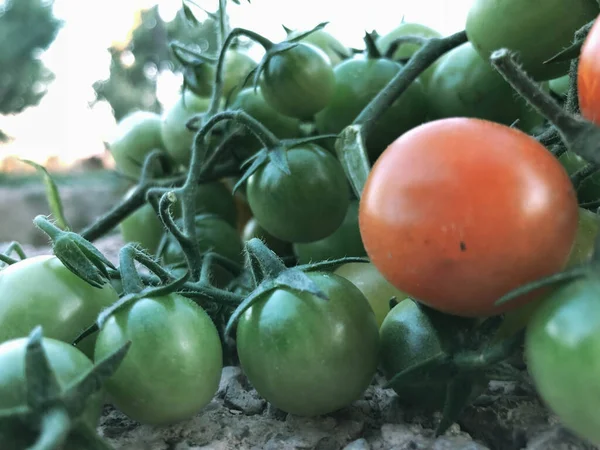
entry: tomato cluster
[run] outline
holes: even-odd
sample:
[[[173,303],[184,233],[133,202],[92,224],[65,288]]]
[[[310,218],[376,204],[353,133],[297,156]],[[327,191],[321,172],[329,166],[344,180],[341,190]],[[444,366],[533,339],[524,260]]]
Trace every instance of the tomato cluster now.
[[[24,404],[26,399],[8,395],[23,375],[31,342],[23,339],[40,325],[44,331],[43,348],[62,385],[129,345],[127,352],[103,387],[107,399],[130,418],[153,425],[171,424],[195,416],[216,394],[223,365],[238,362],[257,392],[276,407],[292,415],[315,416],[342,409],[360,397],[380,368],[402,401],[445,411],[437,432],[446,430],[465,405],[486,390],[491,366],[510,357],[524,341],[528,367],[542,397],[568,427],[595,443],[600,443],[595,405],[584,408],[600,389],[595,370],[600,360],[598,251],[600,173],[578,145],[597,145],[592,142],[563,143],[565,116],[591,130],[600,124],[600,21],[590,29],[571,74],[563,50],[600,12],[595,0],[551,0],[540,10],[517,0],[476,0],[470,10],[464,34],[446,38],[422,24],[404,23],[386,35],[366,34],[364,51],[351,50],[319,26],[310,32],[291,31],[283,42],[274,43],[246,29],[233,29],[225,40],[216,68],[207,63],[185,82],[181,97],[160,116],[139,110],[121,121],[109,146],[119,172],[135,183],[117,206],[80,235],[36,222],[54,240],[54,254],[17,261],[4,254],[0,280],[0,411]],[[89,241],[118,226],[125,244],[116,267],[102,257]],[[263,46],[266,54],[259,63],[229,44],[241,34]],[[94,428],[100,415],[100,399],[89,397],[83,420]],[[497,63],[506,47],[524,67],[513,64],[513,77]],[[346,131],[361,128],[358,146],[347,143]],[[369,166],[363,184],[356,180],[360,164]]]

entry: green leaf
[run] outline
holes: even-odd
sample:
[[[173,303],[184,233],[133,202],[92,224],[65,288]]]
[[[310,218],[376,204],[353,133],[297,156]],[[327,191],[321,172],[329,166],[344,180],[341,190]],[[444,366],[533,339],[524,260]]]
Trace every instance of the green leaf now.
[[[190,8],[186,3],[186,1],[182,2],[182,7],[184,14],[184,16],[190,25],[194,26],[198,26],[199,25],[199,21],[198,20],[193,13]]]
[[[46,188],[46,194],[50,209],[50,210],[56,221],[58,227],[64,230],[70,230],[70,227],[66,218],[65,217],[62,203],[58,189],[54,181],[46,168],[30,160],[21,159],[22,162],[33,167],[43,176],[43,180]]]
[[[360,199],[371,168],[362,132],[362,125],[349,125],[340,133],[335,143],[335,148],[338,158],[341,163],[353,189],[358,199]]]

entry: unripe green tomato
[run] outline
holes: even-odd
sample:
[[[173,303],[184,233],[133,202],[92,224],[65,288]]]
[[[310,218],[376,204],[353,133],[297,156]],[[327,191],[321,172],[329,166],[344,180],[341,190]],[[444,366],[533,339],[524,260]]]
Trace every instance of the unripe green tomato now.
[[[156,149],[163,150],[165,149],[161,134],[161,118],[158,114],[147,111],[135,111],[122,118],[118,124],[115,134],[108,142],[108,146],[116,165],[117,170],[130,178],[137,179],[140,177],[142,167],[147,156],[151,151]]]
[[[394,41],[405,36],[416,36],[424,38],[440,38],[443,36],[438,32],[422,24],[406,22],[401,24],[393,30],[377,39],[377,46],[381,53],[385,54]],[[414,43],[406,43],[397,47],[392,57],[396,61],[404,62],[420,49],[421,45]],[[435,62],[418,77],[426,90],[429,81],[440,59]]]
[[[335,87],[335,80],[332,66],[328,57],[321,49],[310,44],[300,43],[298,45],[286,51],[273,55],[268,61],[261,75],[259,83],[265,100],[271,106],[282,114],[304,120],[309,120],[327,105],[333,95]]]
[[[547,0],[536,2],[517,0],[475,0],[470,8],[466,23],[466,30],[469,40],[482,57],[487,60],[493,51],[504,48],[516,53],[517,60],[529,74],[538,81],[549,80],[563,75],[568,72],[570,61],[543,64],[572,43],[576,31],[597,17],[600,12],[598,2],[591,0]]]
[[[210,98],[200,97],[189,91],[185,91],[171,108],[166,111],[163,117],[161,129],[162,137],[166,149],[173,159],[179,164],[188,166],[191,156],[192,146],[195,133],[186,128],[186,124],[191,118],[206,111],[210,104]]]
[[[317,30],[301,40],[300,42],[311,44],[321,49],[329,57],[332,67],[336,66],[346,58],[352,57],[349,49],[345,46],[336,38],[326,31],[322,30]],[[291,40],[303,32],[296,30],[291,32],[287,35],[286,39]]]
[[[149,203],[146,203],[126,217],[119,225],[119,229],[125,243],[137,243],[145,250],[152,255],[156,252],[165,229],[155,210]],[[125,195],[125,199],[131,196],[135,188],[131,188]]]
[[[254,238],[260,238],[267,246],[271,250],[281,257],[289,256],[293,255],[292,244],[281,240],[273,236],[269,233],[252,217],[245,225],[242,236],[243,241],[246,242]]]
[[[549,83],[550,90],[557,95],[562,97],[566,97],[570,86],[570,78],[568,74],[561,77],[550,80]]]

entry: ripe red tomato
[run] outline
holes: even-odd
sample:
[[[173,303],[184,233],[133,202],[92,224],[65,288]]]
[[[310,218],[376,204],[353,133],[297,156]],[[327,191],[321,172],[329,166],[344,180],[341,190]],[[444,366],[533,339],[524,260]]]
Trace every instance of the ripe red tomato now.
[[[535,140],[521,131],[489,121],[465,118],[449,118],[424,124],[404,134],[389,146],[373,167],[363,191],[359,212],[359,224],[364,244],[371,261],[392,284],[410,296],[443,312],[470,317],[494,315],[521,305],[523,301],[509,302],[499,309],[493,305],[497,299],[518,286],[558,271],[565,265],[575,238],[578,221],[578,207],[575,192],[566,172],[556,158]]]
[[[578,89],[580,108],[583,116],[600,126],[600,24],[600,20],[596,20],[586,39],[580,55],[580,59],[578,69]]]

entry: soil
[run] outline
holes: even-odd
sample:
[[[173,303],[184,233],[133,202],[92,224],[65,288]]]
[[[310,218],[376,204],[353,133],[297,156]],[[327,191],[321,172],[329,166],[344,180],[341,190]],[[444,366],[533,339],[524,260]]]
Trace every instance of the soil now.
[[[487,450],[592,450],[598,448],[584,442],[566,430],[541,402],[528,382],[491,382],[485,394],[465,410],[459,422],[455,424],[442,436],[436,438],[433,432],[440,414],[423,414],[401,403],[392,390],[383,389],[384,378],[377,375],[363,397],[344,409],[328,415],[315,418],[303,418],[284,413],[265,402],[250,385],[239,367],[224,367],[219,391],[211,403],[190,420],[167,427],[141,426],[107,404],[98,430],[116,450],[297,450]],[[112,235],[94,243],[111,260],[116,263],[118,251],[122,244],[119,236]],[[49,248],[28,245],[25,249],[28,255],[49,253]]]

